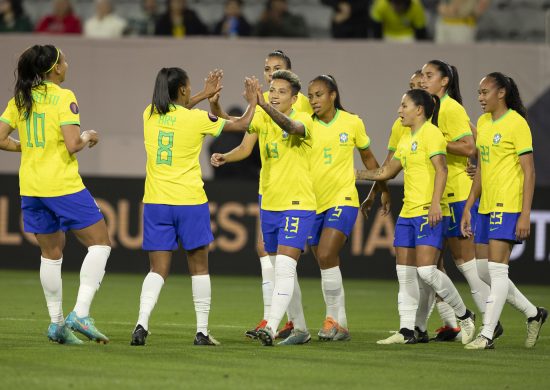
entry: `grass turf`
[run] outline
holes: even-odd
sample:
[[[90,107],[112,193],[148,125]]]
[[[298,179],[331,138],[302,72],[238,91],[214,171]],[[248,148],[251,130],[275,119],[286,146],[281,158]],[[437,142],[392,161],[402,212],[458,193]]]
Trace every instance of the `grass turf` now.
[[[375,344],[375,340],[389,336],[388,331],[399,327],[396,303],[397,283],[393,281],[345,280],[347,312],[352,338],[350,342],[318,342],[316,335],[324,317],[324,306],[318,279],[301,279],[301,284],[305,313],[313,338],[308,345],[267,348],[244,337],[244,331],[254,326],[262,314],[260,278],[213,276],[212,281],[213,299],[210,321],[211,332],[223,344],[218,347],[196,347],[191,344],[196,330],[189,277],[179,275],[170,277],[165,285],[150,322],[150,334],[145,347],[129,347],[130,336],[135,324],[143,275],[107,274],[91,309],[99,329],[112,339],[108,345],[88,343],[82,346],[65,346],[48,342],[45,334],[49,322],[37,271],[4,271],[0,273],[1,298],[0,327],[0,388],[82,389],[169,388],[245,388],[249,389],[302,388],[379,388],[388,389],[408,388],[512,388],[547,387],[543,374],[550,366],[550,325],[546,325],[536,347],[530,350],[524,348],[525,318],[507,305],[502,316],[504,334],[496,343],[496,349],[491,351],[466,351],[460,342],[381,346]],[[72,309],[78,285],[78,274],[66,273],[64,279],[65,315]],[[522,290],[535,304],[549,306],[550,286],[521,286]],[[458,284],[459,289],[469,307],[474,307],[466,286]],[[435,312],[430,322],[430,331],[440,325]]]

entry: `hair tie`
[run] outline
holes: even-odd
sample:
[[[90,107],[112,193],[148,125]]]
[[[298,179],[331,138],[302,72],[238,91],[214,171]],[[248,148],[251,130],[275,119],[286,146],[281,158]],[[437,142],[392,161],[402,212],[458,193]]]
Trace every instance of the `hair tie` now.
[[[44,74],[48,74],[55,66],[58,63],[60,55],[60,52],[58,48],[56,48],[57,54],[55,62],[52,65],[48,70],[44,72]]]

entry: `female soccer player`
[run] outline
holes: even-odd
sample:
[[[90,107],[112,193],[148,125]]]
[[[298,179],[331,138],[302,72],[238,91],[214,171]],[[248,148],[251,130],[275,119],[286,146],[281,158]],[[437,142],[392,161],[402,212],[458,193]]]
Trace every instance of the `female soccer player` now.
[[[14,95],[0,119],[0,149],[22,152],[19,176],[24,228],[25,232],[34,233],[41,250],[40,278],[51,320],[48,330],[48,339],[61,344],[82,344],[80,340],[71,332],[70,328],[99,343],[106,343],[110,340],[96,328],[89,314],[90,305],[105,273],[105,266],[111,250],[107,229],[103,216],[93,198],[84,185],[78,171],[78,164],[75,154],[87,146],[92,147],[98,143],[98,133],[93,130],[80,132],[79,106],[73,92],[60,86],[65,79],[68,66],[64,53],[53,45],[34,45],[23,52],[18,61]],[[62,307],[62,289],[61,268],[66,230],[72,230],[77,237],[89,250],[80,269],[80,285],[74,310],[64,319]],[[20,144],[8,135],[16,129],[19,134]]]
[[[310,104],[314,111],[313,121],[315,140],[311,161],[313,184],[317,205],[315,221],[308,242],[320,266],[323,296],[326,304],[326,316],[322,328],[318,334],[320,340],[350,340],[345,307],[345,298],[341,272],[339,254],[351,233],[357,217],[359,203],[353,168],[354,162],[353,152],[355,147],[359,150],[364,166],[368,169],[374,169],[379,166],[370,148],[370,140],[365,131],[365,126],[359,117],[345,111],[341,104],[339,90],[335,79],[329,75],[321,75],[312,80],[309,85],[308,95]],[[382,206],[385,214],[389,212],[389,194],[387,188],[383,182]]]
[[[246,131],[253,116],[257,100],[256,94],[257,80],[246,78],[245,83],[245,95],[249,106],[241,118],[226,120],[202,110],[190,110],[185,108],[189,103],[191,92],[190,80],[185,71],[179,68],[162,68],[157,75],[151,104],[145,110],[143,115],[145,147],[147,155],[147,172],[145,185],[143,218],[144,226],[143,249],[149,252],[150,271],[143,282],[138,320],[132,336],[131,345],[144,345],[148,332],[150,315],[156,303],[165,280],[169,275],[172,253],[180,243],[187,253],[188,264],[192,282],[193,299],[197,318],[197,331],[194,341],[194,345],[218,345],[217,341],[208,334],[208,318],[210,309],[211,289],[208,267],[208,246],[213,240],[210,224],[210,214],[201,176],[199,156],[205,135],[218,136],[221,131]]]
[[[477,270],[475,258],[475,248],[473,237],[467,238],[462,237],[459,226],[462,215],[462,211],[470,190],[472,181],[468,176],[466,172],[469,157],[475,154],[475,144],[468,115],[462,105],[462,99],[459,86],[459,76],[457,68],[439,60],[431,60],[422,67],[422,87],[431,94],[437,95],[441,101],[441,106],[439,114],[438,126],[445,138],[447,145],[448,176],[444,194],[444,201],[448,203],[451,215],[450,223],[445,233],[445,239],[457,267],[464,276],[470,287],[472,297],[479,311],[483,314],[489,292],[489,286],[480,279]],[[436,340],[454,339],[459,330],[452,320],[451,326],[440,328]],[[433,293],[427,298],[433,301]],[[427,318],[429,311],[425,311],[424,317]],[[447,317],[452,317],[450,311]]]
[[[526,119],[526,111],[514,80],[499,72],[493,72],[483,78],[480,83],[478,99],[485,114],[478,119],[477,129],[478,167],[468,199],[466,203],[461,221],[461,230],[464,235],[472,237],[472,217],[470,211],[476,200],[482,195],[475,230],[477,242],[488,245],[489,259],[487,267],[489,275],[483,278],[491,284],[482,330],[475,340],[466,345],[465,349],[494,349],[494,334],[506,299],[527,316],[527,335],[525,346],[529,348],[534,347],[539,336],[540,330],[548,315],[548,311],[541,307],[536,307],[525,298],[508,278],[509,261],[513,245],[527,239],[530,233],[530,214],[535,182],[535,173],[531,132]]]
[[[390,163],[376,170],[360,171],[356,174],[358,179],[382,181],[395,177],[400,170],[404,169],[405,194],[403,207],[396,225],[394,245],[396,249],[397,264],[396,268],[400,287],[398,298],[398,306],[401,323],[399,332],[386,339],[378,341],[379,344],[412,344],[417,342],[414,332],[415,320],[419,297],[417,275],[452,306],[462,326],[463,344],[469,343],[473,339],[475,330],[474,314],[466,308],[458,292],[448,277],[437,269],[436,265],[443,242],[444,232],[447,227],[450,213],[447,204],[442,200],[447,175],[446,158],[446,143],[440,131],[436,126],[438,117],[439,99],[423,90],[410,90],[403,96],[399,112],[403,126],[410,127],[411,131],[404,134],[399,142],[396,152]],[[431,117],[433,124],[428,122]]]
[[[270,256],[265,250],[260,227],[256,249],[260,260],[262,276],[262,288],[264,308],[263,318],[254,329],[246,331],[245,335],[253,339],[257,338],[257,330],[266,324],[271,306],[274,284],[274,268],[275,256]],[[240,145],[233,150],[222,155],[217,153],[213,154],[211,161],[212,165],[216,167],[228,162],[241,161],[250,155],[258,138],[256,133],[246,133]],[[292,65],[289,57],[282,50],[275,50],[267,55],[264,66],[264,80],[267,86],[271,84],[273,72],[280,70],[291,70]],[[293,297],[289,305],[288,314],[289,320],[276,335],[277,338],[286,339],[294,327],[294,321],[303,317],[303,309],[301,305],[301,292],[297,277],[295,279],[296,283]],[[307,97],[299,91],[296,101],[291,107],[298,112],[304,112],[310,115],[313,113]],[[212,112],[222,117],[227,117],[218,104],[218,94],[215,99],[211,100],[211,108]],[[259,203],[261,207],[263,170],[260,170]],[[269,99],[268,95],[269,91],[265,91],[263,95],[265,100]],[[258,106],[256,111],[263,112]]]

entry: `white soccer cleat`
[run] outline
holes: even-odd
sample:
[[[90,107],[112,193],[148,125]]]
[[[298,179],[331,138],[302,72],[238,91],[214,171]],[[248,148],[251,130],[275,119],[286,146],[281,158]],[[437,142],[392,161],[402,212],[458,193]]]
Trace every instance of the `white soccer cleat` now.
[[[277,345],[300,345],[308,343],[311,339],[311,334],[307,331],[302,331],[295,328],[291,331],[291,334],[284,340],[278,343]]]
[[[473,341],[465,345],[465,349],[473,350],[490,349],[494,349],[494,342],[491,340],[480,334],[473,340]]]
[[[527,337],[525,343],[525,347],[530,348],[534,347],[538,339],[542,325],[544,324],[548,316],[548,312],[545,308],[539,307],[537,309],[537,314],[538,320],[535,318],[527,322]]]
[[[400,344],[416,344],[416,339],[413,335],[413,337],[407,337],[402,334],[401,333],[396,331],[394,334],[389,337],[385,339],[379,340],[378,339],[377,344],[381,345]]]
[[[463,320],[457,319],[458,325],[461,329],[461,336],[462,344],[466,345],[473,341],[475,334],[476,329],[475,326],[475,313],[471,312],[469,317]]]

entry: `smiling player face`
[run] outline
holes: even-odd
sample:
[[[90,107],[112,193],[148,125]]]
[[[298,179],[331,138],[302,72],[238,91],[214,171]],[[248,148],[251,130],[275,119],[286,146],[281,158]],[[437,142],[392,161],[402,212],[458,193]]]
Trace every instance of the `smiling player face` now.
[[[274,107],[280,112],[287,114],[291,111],[292,105],[296,102],[297,97],[292,95],[291,85],[288,81],[280,79],[276,79],[271,82],[269,90],[268,98],[270,104]]]

